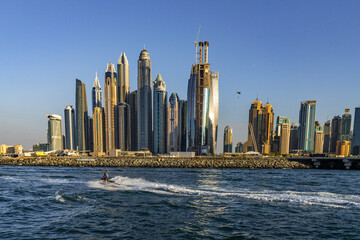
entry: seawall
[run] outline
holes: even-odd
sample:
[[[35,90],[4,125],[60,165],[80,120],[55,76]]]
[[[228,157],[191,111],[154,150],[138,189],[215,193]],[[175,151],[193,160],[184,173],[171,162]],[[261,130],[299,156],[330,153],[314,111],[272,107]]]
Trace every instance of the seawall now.
[[[239,158],[233,157],[229,158],[219,157],[205,157],[183,158],[173,158],[151,157],[142,158],[138,157],[121,157],[117,158],[109,157],[93,158],[83,157],[87,160],[79,160],[81,157],[30,157],[8,158],[0,157],[0,165],[32,166],[48,166],[71,167],[134,167],[167,168],[242,168],[265,169],[304,169],[311,168],[311,166],[295,161],[289,161],[285,158],[279,157],[255,158]]]

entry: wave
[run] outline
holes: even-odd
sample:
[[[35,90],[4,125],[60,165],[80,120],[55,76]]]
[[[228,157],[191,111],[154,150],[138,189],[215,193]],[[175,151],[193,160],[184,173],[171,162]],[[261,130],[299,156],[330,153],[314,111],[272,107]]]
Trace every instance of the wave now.
[[[60,193],[60,190],[58,190],[57,192],[56,190],[55,197],[56,201],[58,201],[62,203],[70,202],[74,202],[86,200],[88,199],[80,195],[68,195]]]
[[[59,191],[58,190],[55,194],[55,199],[60,202],[65,203],[66,202],[62,195],[61,195]]]
[[[89,181],[89,187],[112,191],[140,191],[149,192],[157,194],[177,195],[188,196],[206,196],[231,197],[270,202],[286,202],[290,204],[305,205],[310,205],[337,208],[360,208],[360,196],[356,195],[339,194],[327,192],[307,192],[285,191],[276,191],[270,190],[254,191],[246,189],[234,191],[219,188],[209,189],[198,189],[171,184],[153,182],[140,178],[132,178],[120,176],[116,176],[110,180],[114,181],[107,184],[105,184],[101,181]]]

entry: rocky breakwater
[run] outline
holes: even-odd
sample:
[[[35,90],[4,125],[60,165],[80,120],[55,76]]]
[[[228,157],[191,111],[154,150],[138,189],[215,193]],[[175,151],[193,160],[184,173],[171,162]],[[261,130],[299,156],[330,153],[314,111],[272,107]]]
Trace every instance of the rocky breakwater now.
[[[285,158],[281,157],[265,157],[261,158],[241,157],[204,157],[184,158],[162,157],[116,157],[118,158],[107,157],[84,159],[69,157],[21,157],[17,158],[0,158],[0,165],[34,166],[48,166],[71,167],[128,167],[173,168],[240,168],[263,169],[303,169],[310,168],[310,166],[294,161],[289,161]]]

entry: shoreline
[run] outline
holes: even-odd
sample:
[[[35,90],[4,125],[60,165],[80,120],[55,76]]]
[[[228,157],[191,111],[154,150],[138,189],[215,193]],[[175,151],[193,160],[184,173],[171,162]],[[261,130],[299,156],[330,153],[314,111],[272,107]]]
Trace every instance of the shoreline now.
[[[16,158],[0,158],[0,165],[21,166],[40,166],[63,167],[128,167],[151,168],[238,168],[261,169],[310,169],[312,166],[295,161],[290,161],[285,158],[281,157],[253,158],[223,157],[204,157],[182,158],[145,157],[147,158],[133,157],[99,157],[95,158],[85,157],[84,158],[78,157],[20,157]]]

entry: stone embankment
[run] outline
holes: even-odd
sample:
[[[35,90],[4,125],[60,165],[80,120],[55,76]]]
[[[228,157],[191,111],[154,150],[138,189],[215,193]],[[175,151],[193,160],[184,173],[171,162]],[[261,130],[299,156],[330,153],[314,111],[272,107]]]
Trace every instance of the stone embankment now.
[[[107,157],[82,159],[81,157],[28,157],[10,158],[0,157],[0,165],[34,166],[49,166],[72,167],[139,167],[162,168],[240,168],[263,169],[304,169],[312,167],[295,161],[289,161],[285,158],[279,157],[254,158],[244,157],[241,158],[237,157],[198,157],[190,158],[148,157],[144,158],[136,157],[119,157],[115,158]]]

